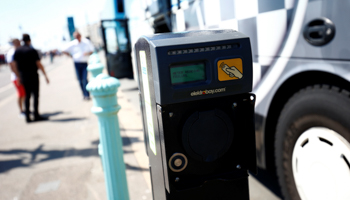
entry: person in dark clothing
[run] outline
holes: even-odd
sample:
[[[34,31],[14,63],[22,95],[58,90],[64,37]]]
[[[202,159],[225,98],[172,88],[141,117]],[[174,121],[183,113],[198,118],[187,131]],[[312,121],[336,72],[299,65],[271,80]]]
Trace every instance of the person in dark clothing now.
[[[40,116],[38,111],[39,99],[39,77],[37,71],[39,68],[44,75],[47,83],[49,83],[49,80],[44,69],[43,65],[41,64],[38,52],[33,48],[31,46],[31,42],[29,34],[23,34],[23,39],[24,45],[16,49],[13,59],[14,59],[14,71],[18,78],[20,84],[23,84],[26,93],[25,104],[25,114],[27,122],[31,122],[29,105],[30,107],[30,98],[32,94],[34,97],[34,121],[48,120],[47,118]]]

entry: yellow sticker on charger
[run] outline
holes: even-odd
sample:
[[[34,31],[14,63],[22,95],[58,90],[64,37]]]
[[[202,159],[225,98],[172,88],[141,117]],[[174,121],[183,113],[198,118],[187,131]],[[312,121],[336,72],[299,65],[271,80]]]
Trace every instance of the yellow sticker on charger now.
[[[240,58],[235,58],[231,59],[220,60],[217,62],[218,76],[218,80],[221,81],[226,81],[235,80],[243,78],[243,68],[242,59]]]

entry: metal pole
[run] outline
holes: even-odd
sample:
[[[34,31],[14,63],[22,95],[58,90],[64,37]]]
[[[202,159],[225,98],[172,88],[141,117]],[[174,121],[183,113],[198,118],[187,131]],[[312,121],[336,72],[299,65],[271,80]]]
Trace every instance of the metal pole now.
[[[129,197],[127,183],[125,169],[125,164],[123,158],[122,140],[121,139],[118,118],[117,114],[121,107],[118,105],[116,93],[120,83],[118,79],[109,76],[105,74],[100,74],[87,85],[87,90],[92,94],[94,107],[93,105],[91,111],[98,116],[100,135],[100,141],[102,145],[103,153],[102,160],[107,191],[108,200],[129,200]]]
[[[92,78],[96,78],[96,76],[102,73],[104,67],[102,63],[98,62],[96,63],[92,63],[88,65],[87,69],[90,73],[91,71],[92,77]]]
[[[94,52],[89,56],[88,63],[90,64],[95,63],[99,63],[100,61],[99,57],[97,53],[98,52]]]
[[[87,68],[87,69],[92,75],[92,79],[96,78],[98,75],[102,73],[104,67],[102,63],[101,64],[100,59],[97,53],[95,52],[91,55],[90,56],[88,62],[89,64]],[[103,152],[103,151],[101,143],[99,143],[98,146],[98,152],[102,160]],[[101,139],[101,134],[100,137]]]

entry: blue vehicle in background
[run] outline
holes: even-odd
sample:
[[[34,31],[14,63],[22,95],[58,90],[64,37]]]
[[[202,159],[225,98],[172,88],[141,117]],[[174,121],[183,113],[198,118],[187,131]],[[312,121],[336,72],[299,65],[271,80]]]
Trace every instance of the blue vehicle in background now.
[[[216,0],[128,0],[119,2],[118,6],[123,6],[123,19],[126,24],[119,30],[125,30],[124,36],[114,33],[117,42],[121,49],[127,49],[129,53],[139,37],[143,35],[158,33],[208,29],[232,29],[237,30],[249,36],[251,41],[253,57],[253,91],[256,95],[256,135],[257,163],[260,168],[269,170],[277,173],[284,199],[350,199],[350,48],[349,41],[350,35],[348,19],[350,18],[350,2],[346,0],[273,0]],[[111,52],[108,39],[106,39],[107,52]],[[128,66],[129,70],[136,67],[131,64],[132,54]],[[123,44],[128,44],[128,48],[122,48]],[[104,32],[105,38],[110,33]]]

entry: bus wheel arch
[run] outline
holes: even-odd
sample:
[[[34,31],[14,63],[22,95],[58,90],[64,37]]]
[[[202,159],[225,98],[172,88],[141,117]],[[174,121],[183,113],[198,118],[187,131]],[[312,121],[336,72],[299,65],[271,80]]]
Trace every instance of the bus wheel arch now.
[[[274,152],[274,144],[276,128],[277,122],[282,110],[284,106],[291,97],[300,90],[304,88],[311,87],[316,84],[332,86],[334,90],[335,89],[344,90],[350,91],[350,82],[340,77],[330,73],[319,71],[308,71],[296,74],[290,77],[279,87],[274,96],[270,104],[265,122],[264,131],[265,161],[265,165],[267,170],[275,171]]]
[[[278,142],[275,142],[276,136],[276,127],[279,121],[278,121],[281,116],[282,112],[286,105],[294,96],[300,94],[306,91],[310,92],[316,90],[323,92],[332,92],[336,95],[348,98],[350,103],[349,93],[350,89],[350,83],[338,76],[324,72],[319,72],[313,71],[311,72],[306,72],[295,75],[291,77],[286,81],[281,86],[277,91],[272,100],[270,106],[266,120],[265,129],[265,144],[266,166],[268,170],[276,171],[275,164],[275,146]],[[286,186],[286,185],[281,184],[284,195],[286,195]],[[281,171],[279,168],[279,177],[281,176]],[[280,183],[284,181],[280,179]],[[312,79],[307,78],[312,76]],[[281,151],[281,148],[278,149]],[[290,198],[294,199],[293,197]]]

